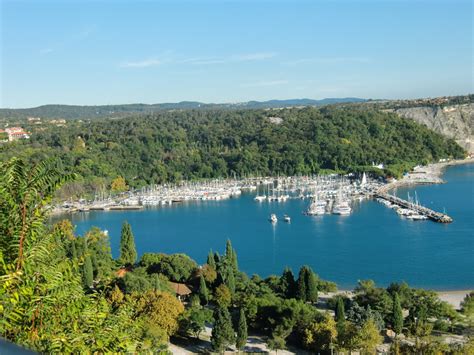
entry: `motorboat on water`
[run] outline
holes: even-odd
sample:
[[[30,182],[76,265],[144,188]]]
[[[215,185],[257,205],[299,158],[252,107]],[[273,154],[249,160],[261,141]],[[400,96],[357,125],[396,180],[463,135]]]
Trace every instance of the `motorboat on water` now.
[[[285,214],[283,218],[285,222],[290,223],[291,221],[291,217],[286,214]]]
[[[272,213],[270,216],[269,220],[271,223],[275,223],[279,220],[278,219],[275,214]]]
[[[255,197],[254,200],[258,202],[262,202],[266,200],[266,196],[264,195],[259,195]]]

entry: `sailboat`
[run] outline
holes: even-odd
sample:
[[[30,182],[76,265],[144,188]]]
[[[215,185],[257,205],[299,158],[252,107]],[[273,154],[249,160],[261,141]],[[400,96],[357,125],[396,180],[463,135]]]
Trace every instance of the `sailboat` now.
[[[257,186],[257,196],[253,199],[258,202],[264,202],[262,201],[266,200],[266,196],[263,194],[264,195],[259,195],[258,188]]]

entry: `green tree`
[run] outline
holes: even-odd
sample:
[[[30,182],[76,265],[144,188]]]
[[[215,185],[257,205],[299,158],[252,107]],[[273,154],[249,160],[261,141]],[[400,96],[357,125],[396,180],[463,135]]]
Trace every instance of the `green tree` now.
[[[232,296],[230,291],[226,285],[222,284],[215,289],[214,298],[217,304],[221,307],[229,307],[232,301]]]
[[[119,259],[123,265],[135,265],[137,258],[137,254],[133,235],[130,224],[125,221],[122,226],[120,244],[120,255]]]
[[[207,258],[207,262],[206,263],[215,270],[216,270],[216,264],[213,251],[211,250],[210,250]]]
[[[284,270],[280,280],[281,289],[286,298],[291,298],[295,297],[296,291],[296,284],[292,270],[289,268],[287,266]]]
[[[128,187],[125,180],[122,176],[118,176],[112,181],[111,186],[111,190],[114,192],[123,192],[128,190]]]
[[[286,347],[286,342],[284,338],[280,336],[273,336],[267,341],[267,345],[269,349],[275,351],[277,354],[279,349],[280,350],[287,348]]]
[[[393,306],[392,323],[393,329],[396,334],[401,334],[403,327],[403,317],[402,310],[398,293],[394,294]]]
[[[233,296],[235,293],[235,289],[236,285],[235,284],[235,280],[234,273],[232,269],[231,268],[228,272],[227,277],[225,283]]]
[[[316,275],[314,273],[311,268],[305,265],[300,270],[298,279],[297,284],[297,288],[296,293],[297,299],[307,302],[311,302],[313,303],[317,301],[318,297],[318,287]]]
[[[90,256],[86,255],[83,266],[83,283],[84,287],[88,289],[92,286],[93,282],[93,268]]]
[[[359,345],[363,352],[364,353],[375,353],[376,347],[383,342],[383,338],[379,332],[375,323],[372,319],[369,319],[362,327],[359,332],[358,339],[359,337]]]
[[[232,247],[231,241],[228,239],[227,238],[226,245],[226,251],[225,256],[229,264],[235,273],[236,272],[238,271],[237,257],[235,253],[235,251]]]
[[[472,291],[468,294],[467,294],[461,303],[461,310],[464,315],[473,320],[474,320],[474,291]]]
[[[200,300],[202,304],[207,304],[209,301],[209,292],[207,288],[205,280],[202,274],[200,275],[199,294]]]
[[[303,343],[307,348],[315,352],[326,351],[330,350],[335,342],[337,334],[336,325],[335,321],[332,317],[326,316],[322,321],[318,322],[313,322],[304,330]]]
[[[344,302],[342,297],[338,297],[337,300],[335,312],[335,317],[337,328],[338,333],[342,332],[345,326],[345,320],[346,322],[345,315]]]
[[[237,329],[236,346],[238,350],[242,350],[246,344],[248,335],[247,330],[247,325],[245,313],[243,308],[240,309],[240,310]]]
[[[315,274],[312,270],[312,269],[308,267],[308,269],[306,273],[306,300],[312,303],[313,303],[317,302],[318,298],[318,288],[317,279]]]
[[[212,330],[211,341],[211,345],[213,350],[220,353],[225,351],[226,348],[231,345],[235,343],[235,336],[229,312],[228,312],[227,308],[218,306],[214,312],[214,325]]]
[[[299,274],[297,282],[296,294],[296,298],[305,302],[307,299],[307,286],[306,282],[307,276],[306,277],[307,271],[306,267],[302,267],[299,272]]]
[[[199,339],[200,334],[205,328],[206,322],[212,321],[212,311],[208,309],[204,308],[200,306],[193,306],[185,311],[180,320],[179,323],[180,332],[192,334],[195,338]]]

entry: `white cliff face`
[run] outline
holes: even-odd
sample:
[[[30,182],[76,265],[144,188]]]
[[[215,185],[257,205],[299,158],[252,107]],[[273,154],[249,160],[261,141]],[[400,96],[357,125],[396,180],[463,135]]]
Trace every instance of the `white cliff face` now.
[[[422,107],[400,108],[393,111],[402,117],[412,119],[420,123],[424,124],[429,128],[448,137],[455,139],[457,143],[467,150],[470,154],[474,153],[474,103],[464,104],[441,107],[437,106],[433,107]]]

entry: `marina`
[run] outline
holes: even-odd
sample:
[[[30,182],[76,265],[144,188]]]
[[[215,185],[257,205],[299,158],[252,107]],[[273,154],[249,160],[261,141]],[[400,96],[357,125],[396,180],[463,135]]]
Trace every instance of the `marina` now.
[[[371,179],[364,173],[358,176],[351,174],[345,176],[337,175],[325,175],[282,177],[272,178],[268,177],[250,178],[241,180],[231,179],[227,180],[219,179],[201,182],[185,182],[175,185],[154,185],[112,197],[96,197],[90,201],[83,200],[71,203],[66,203],[59,207],[69,212],[140,210],[147,207],[163,207],[181,203],[201,201],[219,201],[239,197],[244,192],[255,192],[254,201],[258,203],[284,203],[292,199],[309,200],[308,207],[301,211],[305,216],[315,216],[327,214],[344,215],[350,215],[353,211],[351,204],[371,198],[375,198],[386,206],[395,209],[397,213],[413,220],[423,220],[430,219],[436,222],[445,223],[452,223],[452,217],[425,207],[416,202],[404,200],[387,192],[390,187],[397,186],[397,182],[390,184],[385,183],[382,179]],[[425,182],[429,180],[440,184],[443,180],[437,176],[436,180],[416,172],[416,179]],[[403,181],[413,183],[413,173],[406,176]],[[277,217],[273,216],[272,223],[277,222]],[[282,218],[287,222],[291,222],[289,218]]]
[[[435,211],[446,211],[455,222],[447,224],[413,220],[395,213],[394,208],[388,208],[374,199],[352,200],[350,205],[353,211],[348,215],[337,215],[330,213],[308,216],[302,213],[311,205],[311,198],[298,199],[298,192],[285,202],[255,202],[257,190],[246,190],[237,198],[185,202],[162,206],[147,206],[140,210],[108,211],[94,211],[66,215],[76,226],[77,234],[84,234],[93,226],[109,230],[113,255],[118,256],[121,225],[126,220],[132,225],[139,256],[145,252],[185,253],[200,263],[204,263],[210,249],[221,252],[219,248],[229,238],[239,254],[239,266],[250,275],[257,273],[263,277],[273,274],[280,274],[286,265],[295,271],[303,264],[309,265],[323,278],[336,281],[340,288],[350,289],[361,279],[373,279],[377,284],[386,285],[393,281],[405,281],[414,286],[445,290],[474,289],[474,260],[472,256],[474,249],[474,221],[471,217],[474,213],[474,164],[449,167],[443,177],[446,184],[406,186],[397,185],[389,193],[404,199],[417,193],[420,204]],[[275,224],[268,221],[272,213],[279,219]],[[283,222],[285,214],[291,217],[291,223]]]

